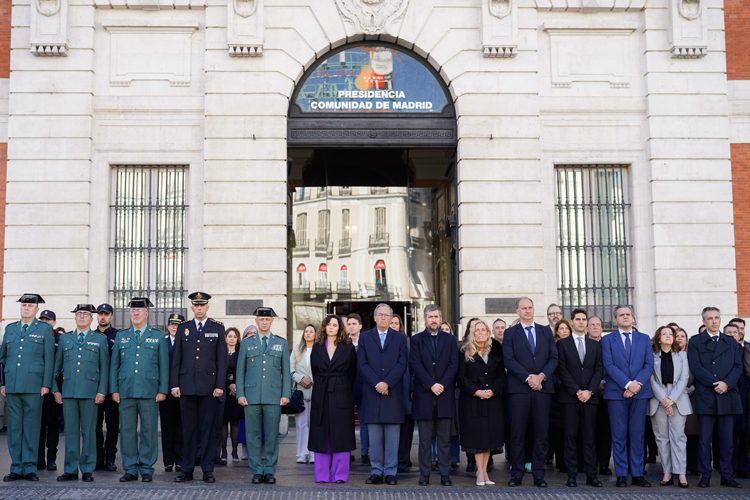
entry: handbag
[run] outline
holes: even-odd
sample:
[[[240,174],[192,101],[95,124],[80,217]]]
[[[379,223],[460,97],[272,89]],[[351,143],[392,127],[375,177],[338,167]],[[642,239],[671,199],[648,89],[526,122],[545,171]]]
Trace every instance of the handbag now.
[[[292,415],[302,413],[305,409],[303,395],[302,391],[297,389],[297,383],[295,383],[292,392],[291,396],[290,401],[287,405],[281,407],[281,414]]]

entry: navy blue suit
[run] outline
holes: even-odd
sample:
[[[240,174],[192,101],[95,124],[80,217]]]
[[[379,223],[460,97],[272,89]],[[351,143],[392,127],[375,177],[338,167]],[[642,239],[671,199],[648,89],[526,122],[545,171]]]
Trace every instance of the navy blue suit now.
[[[629,468],[632,477],[642,477],[644,464],[644,444],[647,408],[649,399],[653,397],[650,381],[654,368],[654,357],[651,341],[648,336],[633,329],[631,333],[631,341],[630,356],[626,355],[624,344],[619,329],[601,338],[602,357],[604,366],[606,384],[603,396],[608,406],[612,436],[613,456],[617,477],[627,476]],[[629,399],[624,396],[625,388],[631,381],[643,384],[640,391]]]
[[[523,323],[519,323],[505,331],[502,347],[505,367],[507,371],[507,386],[506,391],[508,395],[511,424],[510,449],[513,477],[524,477],[525,441],[527,425],[531,423],[534,433],[532,460],[532,474],[535,479],[543,478],[548,445],[549,421],[552,399],[555,389],[553,381],[558,362],[558,354],[551,328],[534,323],[534,329],[536,333],[535,350],[533,352]],[[532,390],[525,379],[532,375],[542,374],[546,376],[540,391]]]
[[[695,392],[694,412],[698,415],[699,429],[699,446],[698,469],[704,477],[711,478],[710,446],[715,424],[717,425],[720,441],[720,458],[721,476],[724,480],[730,478],[733,472],[732,468],[734,415],[742,414],[742,403],[740,398],[739,383],[742,373],[742,357],[734,338],[722,334],[718,335],[718,341],[714,341],[709,333],[704,332],[691,339],[688,345],[688,359],[691,372],[694,378]],[[730,387],[723,395],[715,392],[713,383],[724,381]]]
[[[182,467],[183,447],[183,436],[180,406],[180,400],[172,395],[170,391],[165,400],[159,403],[159,409],[161,425],[161,435],[163,462],[165,467],[178,466]],[[167,335],[167,343],[169,351],[169,366],[171,371],[173,360],[174,345],[169,335]]]

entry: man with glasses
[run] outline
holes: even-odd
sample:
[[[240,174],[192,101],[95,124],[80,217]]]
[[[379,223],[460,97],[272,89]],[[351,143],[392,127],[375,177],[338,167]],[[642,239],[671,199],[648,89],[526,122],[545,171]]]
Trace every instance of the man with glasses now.
[[[548,306],[547,311],[547,315],[549,327],[554,331],[554,328],[557,322],[563,317],[561,308],[556,304],[553,303]]]
[[[10,473],[2,480],[6,482],[22,479],[30,481],[39,481],[36,473],[43,398],[49,392],[52,385],[54,362],[54,339],[50,324],[37,320],[38,304],[45,302],[39,294],[25,294],[17,301],[21,303],[20,321],[11,323],[6,327],[0,350],[0,363],[5,365],[4,375],[5,379],[0,391],[6,397],[8,410],[8,431],[7,438],[11,461]]]
[[[403,333],[393,330],[389,326],[393,313],[391,307],[382,303],[375,308],[374,315],[377,328],[361,333],[357,352],[358,366],[363,382],[362,392],[363,412],[360,419],[367,424],[370,443],[371,476],[366,480],[366,484],[378,484],[384,482],[390,485],[396,485],[400,426],[405,420],[405,400],[403,382],[408,363],[406,337]]]
[[[120,482],[136,481],[140,472],[143,482],[152,482],[154,470],[153,466],[158,457],[158,404],[166,399],[169,386],[169,356],[165,333],[149,326],[147,322],[149,313],[148,308],[154,306],[148,298],[134,297],[129,303],[132,326],[125,330],[118,332],[110,369],[110,389],[113,401],[119,404],[121,420],[121,442],[123,466],[125,474],[120,478]],[[140,433],[140,441],[137,430],[139,416],[141,420]]]
[[[92,482],[96,461],[96,436],[95,429],[98,415],[97,406],[103,404],[107,391],[109,363],[108,342],[106,336],[89,329],[97,309],[91,304],[80,304],[74,309],[76,329],[61,336],[53,373],[61,373],[65,381],[61,392],[57,379],[53,380],[52,391],[57,404],[62,405],[66,424],[65,457],[64,473],[56,479],[61,482],[78,480],[78,470],[81,469],[83,482]],[[82,447],[78,437],[80,432],[83,438]]]
[[[107,394],[103,403],[98,406],[98,414],[96,430],[97,461],[95,470],[105,470],[111,472],[118,471],[115,464],[119,426],[119,405],[112,400],[111,394]],[[110,304],[104,303],[96,308],[98,326],[97,331],[107,337],[109,355],[111,359],[118,330],[110,325],[113,319],[113,308]],[[102,428],[106,423],[106,439]]]

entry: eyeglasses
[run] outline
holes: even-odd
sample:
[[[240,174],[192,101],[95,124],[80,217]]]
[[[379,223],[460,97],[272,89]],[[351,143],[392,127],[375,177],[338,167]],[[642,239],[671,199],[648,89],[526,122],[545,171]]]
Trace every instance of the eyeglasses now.
[[[380,314],[376,314],[373,316],[383,318],[387,317],[391,317],[391,314],[385,313],[378,313]]]
[[[550,316],[562,316],[562,313],[560,312],[551,312],[547,315]]]
[[[145,309],[132,309],[130,310],[131,314],[140,314],[145,312]]]
[[[76,312],[75,315],[76,317],[80,317],[91,316],[91,313],[82,311],[78,311],[80,312]]]

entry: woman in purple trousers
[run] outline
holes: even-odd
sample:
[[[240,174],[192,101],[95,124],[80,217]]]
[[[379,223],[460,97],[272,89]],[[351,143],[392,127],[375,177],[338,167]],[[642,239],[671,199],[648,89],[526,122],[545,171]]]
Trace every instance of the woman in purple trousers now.
[[[343,318],[330,314],[322,323],[311,352],[310,362],[314,383],[310,407],[309,438],[308,450],[315,453],[315,478],[318,483],[332,482],[343,483],[349,479],[350,452],[356,448],[353,399],[352,390],[357,371],[357,361],[355,349],[348,339]]]

